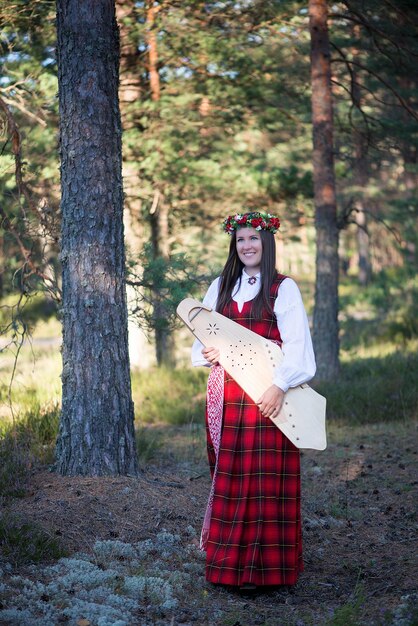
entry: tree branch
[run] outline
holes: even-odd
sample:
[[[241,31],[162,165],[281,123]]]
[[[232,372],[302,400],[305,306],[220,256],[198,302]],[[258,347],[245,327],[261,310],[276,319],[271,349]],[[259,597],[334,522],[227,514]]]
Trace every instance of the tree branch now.
[[[376,46],[382,53],[393,61],[391,57],[382,51],[376,41],[375,34],[379,35],[384,40],[386,40],[392,44],[399,52],[403,51],[407,51],[408,55],[418,56],[414,52],[407,47],[402,45],[402,39],[400,44],[398,40],[392,38],[391,36],[380,29],[374,24],[365,19],[363,15],[352,8],[347,0],[343,3],[346,5],[347,9],[351,14],[341,13],[330,13],[330,18],[336,17],[345,20],[353,22],[364,27],[369,32],[372,39]]]
[[[20,201],[22,195],[25,199],[27,204],[34,215],[38,218],[36,207],[32,200],[29,189],[23,179],[22,168],[23,163],[21,156],[21,137],[16,122],[5,101],[0,96],[0,108],[3,112],[6,119],[8,133],[11,140],[11,149],[14,156],[15,164],[15,177],[19,198],[19,205],[24,213],[23,205]],[[27,248],[22,239],[19,233],[7,215],[2,207],[0,207],[0,216],[2,219],[2,226],[10,232],[14,238],[17,244],[24,261],[24,266],[27,265],[31,270],[30,274],[34,274],[41,278],[46,288],[51,296],[59,300],[61,295],[58,285],[33,262],[33,251]]]
[[[354,200],[355,199],[351,198],[343,212],[340,215],[338,221],[338,227],[340,230],[344,229],[346,225],[351,224],[355,224],[359,228],[363,230],[368,234],[367,229],[363,225],[359,225],[356,220],[350,220],[350,216],[354,213],[362,212],[368,215],[372,219],[381,224],[391,233],[398,244],[401,245],[402,243],[402,239],[397,229],[391,226],[382,218],[376,215],[368,209],[363,209],[361,210],[354,206]]]
[[[384,79],[378,74],[357,61],[342,59],[336,59],[332,62],[337,63],[341,62],[345,64],[349,63],[354,66],[359,68],[364,71],[368,73],[375,78],[390,91],[399,102],[400,106],[406,110],[410,115],[414,119],[418,121],[418,114],[411,108],[403,97]]]
[[[23,114],[39,123],[42,127],[46,128],[47,124],[45,120],[38,116],[33,113],[27,109],[20,103],[15,100],[11,100],[3,96],[3,101],[6,105],[14,107],[20,110]]]

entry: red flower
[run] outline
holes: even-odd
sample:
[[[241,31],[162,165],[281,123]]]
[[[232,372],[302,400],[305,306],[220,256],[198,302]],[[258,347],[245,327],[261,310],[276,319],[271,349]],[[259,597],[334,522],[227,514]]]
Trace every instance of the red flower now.
[[[243,214],[237,213],[224,219],[222,226],[224,230],[229,234],[231,234],[239,227],[249,226],[259,230],[265,230],[274,234],[280,227],[280,219],[272,215],[257,211],[253,211]]]

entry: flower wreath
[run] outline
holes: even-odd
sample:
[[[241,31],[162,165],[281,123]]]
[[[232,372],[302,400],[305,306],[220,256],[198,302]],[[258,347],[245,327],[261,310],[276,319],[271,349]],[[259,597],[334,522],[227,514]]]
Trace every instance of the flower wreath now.
[[[280,222],[279,218],[274,216],[269,213],[255,211],[242,214],[235,214],[224,219],[222,223],[222,229],[230,235],[239,228],[246,227],[251,227],[257,230],[265,230],[275,234],[280,226]]]

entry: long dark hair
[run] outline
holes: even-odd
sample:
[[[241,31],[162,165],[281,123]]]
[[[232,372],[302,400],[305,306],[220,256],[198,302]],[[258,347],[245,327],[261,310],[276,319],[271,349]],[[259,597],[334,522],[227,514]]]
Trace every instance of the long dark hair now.
[[[261,319],[264,311],[273,316],[273,309],[270,296],[271,285],[278,275],[276,268],[276,252],[274,236],[271,232],[264,230],[260,230],[262,246],[262,253],[260,269],[261,279],[261,289],[254,300],[253,311],[254,318]],[[231,301],[233,290],[238,279],[241,281],[242,270],[244,265],[239,258],[236,248],[236,231],[234,231],[231,236],[229,252],[227,260],[221,274],[220,283],[220,288],[217,303],[217,311],[221,313],[227,304]]]

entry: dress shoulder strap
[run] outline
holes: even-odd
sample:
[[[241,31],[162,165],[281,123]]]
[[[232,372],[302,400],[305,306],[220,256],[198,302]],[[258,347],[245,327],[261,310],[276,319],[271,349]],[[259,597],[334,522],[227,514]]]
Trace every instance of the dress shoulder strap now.
[[[282,282],[289,276],[282,274],[278,273],[274,281],[273,281],[270,293],[271,298],[275,300],[277,297],[278,291]]]

